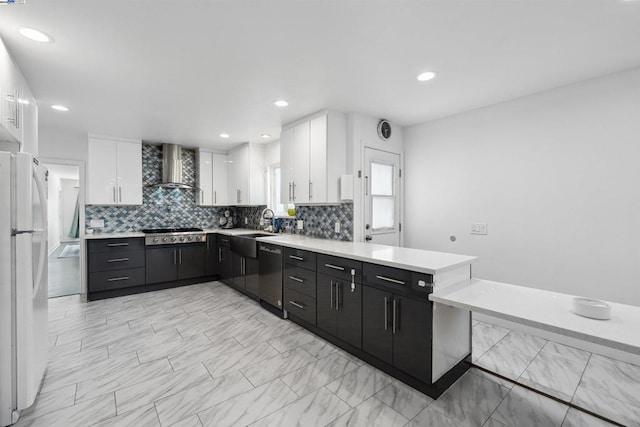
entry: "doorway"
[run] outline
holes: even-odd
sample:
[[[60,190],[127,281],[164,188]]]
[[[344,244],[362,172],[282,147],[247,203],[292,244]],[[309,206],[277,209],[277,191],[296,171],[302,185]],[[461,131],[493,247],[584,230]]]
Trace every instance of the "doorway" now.
[[[48,185],[48,260],[48,289],[50,298],[81,293],[80,234],[80,166],[64,164],[46,163],[49,172]]]
[[[364,226],[364,234],[366,242],[395,246],[400,246],[400,187],[399,183],[400,173],[400,154],[392,153],[366,147],[364,152],[365,168],[365,187],[364,210],[365,217]]]

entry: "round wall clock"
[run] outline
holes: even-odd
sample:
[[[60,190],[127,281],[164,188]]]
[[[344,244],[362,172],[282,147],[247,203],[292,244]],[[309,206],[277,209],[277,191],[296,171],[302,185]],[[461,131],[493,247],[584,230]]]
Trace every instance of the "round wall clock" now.
[[[381,119],[383,120],[380,120],[377,127],[377,131],[379,136],[382,140],[388,140],[390,137],[392,132],[391,125],[387,120]]]

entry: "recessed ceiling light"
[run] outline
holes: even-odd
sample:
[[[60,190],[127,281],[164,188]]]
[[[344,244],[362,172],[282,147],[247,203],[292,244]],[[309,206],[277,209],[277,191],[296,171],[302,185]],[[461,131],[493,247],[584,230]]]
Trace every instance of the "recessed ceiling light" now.
[[[222,133],[218,135],[222,138],[228,138],[231,136],[227,133]]]
[[[274,101],[274,104],[279,107],[287,107],[289,105],[287,101],[281,99],[279,100]]]
[[[26,27],[20,27],[18,31],[22,35],[30,40],[42,43],[53,43],[54,41],[53,37],[50,36],[41,31],[32,28]]]
[[[69,111],[69,108],[65,106],[61,105],[52,105],[51,108],[55,110],[64,112]]]
[[[428,71],[430,72],[424,72],[420,74],[417,76],[417,80],[422,82],[431,80],[436,77],[436,73],[434,72]]]
[[[261,137],[265,139],[271,138],[270,137],[270,135],[265,133],[266,134],[262,134]]]

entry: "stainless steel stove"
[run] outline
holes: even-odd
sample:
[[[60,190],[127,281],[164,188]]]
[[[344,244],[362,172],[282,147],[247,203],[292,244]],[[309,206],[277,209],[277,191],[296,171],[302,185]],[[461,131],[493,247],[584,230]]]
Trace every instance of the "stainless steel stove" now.
[[[182,244],[191,243],[206,242],[206,234],[201,228],[158,228],[154,229],[143,229],[142,232],[146,234],[145,241],[145,245],[159,245]]]

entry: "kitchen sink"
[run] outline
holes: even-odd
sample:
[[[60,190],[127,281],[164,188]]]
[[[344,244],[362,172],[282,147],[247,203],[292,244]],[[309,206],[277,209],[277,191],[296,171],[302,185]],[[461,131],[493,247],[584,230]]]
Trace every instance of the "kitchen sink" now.
[[[274,234],[262,233],[248,233],[250,234],[232,235],[230,238],[230,245],[231,251],[237,254],[249,258],[258,259],[258,245],[255,239],[258,237],[266,237],[271,236]]]

